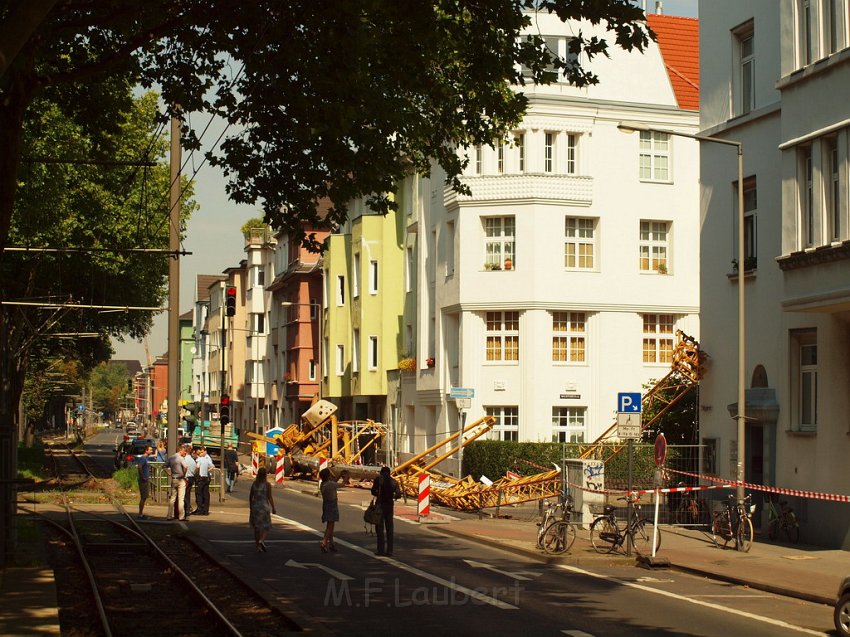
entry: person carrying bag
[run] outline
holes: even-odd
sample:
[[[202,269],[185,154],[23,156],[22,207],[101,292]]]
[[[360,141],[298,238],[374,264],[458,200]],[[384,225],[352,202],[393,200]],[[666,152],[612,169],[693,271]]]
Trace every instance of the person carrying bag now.
[[[375,508],[380,510],[380,521],[375,523],[377,534],[377,556],[392,556],[393,552],[394,518],[394,501],[402,496],[398,482],[392,478],[389,467],[383,466],[378,477],[374,480],[371,492],[375,499]]]

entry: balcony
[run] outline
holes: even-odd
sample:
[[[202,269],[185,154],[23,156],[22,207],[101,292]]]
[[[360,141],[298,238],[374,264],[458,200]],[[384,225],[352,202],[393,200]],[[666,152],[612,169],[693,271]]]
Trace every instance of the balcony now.
[[[444,204],[448,209],[463,204],[473,204],[481,202],[535,200],[554,201],[575,206],[589,206],[592,202],[593,178],[589,176],[581,176],[565,174],[555,174],[528,173],[524,174],[509,174],[470,176],[463,177],[461,181],[471,189],[471,195],[458,194],[448,187],[444,191]]]

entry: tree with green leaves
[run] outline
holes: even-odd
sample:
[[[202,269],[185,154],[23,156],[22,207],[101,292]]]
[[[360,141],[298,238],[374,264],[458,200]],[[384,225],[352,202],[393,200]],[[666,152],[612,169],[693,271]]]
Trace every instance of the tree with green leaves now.
[[[576,31],[567,60],[546,49],[540,35],[521,35],[535,12],[554,13],[561,19],[605,25],[617,47],[642,50],[651,36],[641,9],[628,0],[489,0],[470,2],[371,0],[258,0],[248,3],[225,0],[97,0],[92,2],[37,0],[25,3],[0,0],[0,145],[8,151],[0,155],[0,247],[6,244],[21,157],[21,135],[32,101],[47,87],[60,87],[96,120],[101,86],[112,77],[134,78],[146,86],[158,85],[172,111],[213,113],[234,127],[212,159],[229,178],[228,193],[235,202],[261,205],[267,223],[301,237],[303,224],[318,225],[316,203],[326,197],[333,203],[326,221],[340,224],[347,218],[346,202],[364,197],[377,212],[392,208],[395,185],[411,170],[427,175],[434,159],[445,169],[450,185],[463,191],[458,176],[464,166],[456,148],[491,143],[520,122],[527,100],[510,85],[525,83],[519,66],[530,70],[534,82],[552,81],[551,61],[578,87],[598,81],[580,62],[608,52],[608,40]],[[184,145],[199,149],[198,133],[186,124]]]

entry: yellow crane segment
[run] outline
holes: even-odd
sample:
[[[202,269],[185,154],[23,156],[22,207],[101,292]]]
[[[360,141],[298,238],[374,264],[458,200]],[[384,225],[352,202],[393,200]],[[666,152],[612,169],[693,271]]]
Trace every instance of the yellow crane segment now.
[[[673,352],[671,370],[667,375],[653,385],[642,399],[642,413],[654,414],[652,418],[641,423],[641,432],[651,427],[671,408],[696,387],[704,372],[704,363],[707,355],[700,350],[698,342],[680,330],[676,330],[677,342]],[[625,448],[625,444],[618,444],[616,422],[599,437],[581,450],[580,459],[597,459],[606,462]]]

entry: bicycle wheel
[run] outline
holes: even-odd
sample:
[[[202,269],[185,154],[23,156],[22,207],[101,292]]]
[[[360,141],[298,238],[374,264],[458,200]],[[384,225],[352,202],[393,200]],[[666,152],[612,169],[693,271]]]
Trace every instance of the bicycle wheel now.
[[[775,517],[771,517],[768,523],[767,530],[767,535],[768,539],[772,541],[775,540],[777,533],[777,529],[779,525],[779,519]]]
[[[691,509],[690,504],[688,500],[682,500],[679,505],[676,511],[675,516],[675,523],[678,525],[684,525],[690,522]]]
[[[633,546],[637,554],[645,556],[652,555],[652,542],[654,536],[655,538],[655,551],[657,552],[661,544],[661,532],[649,519],[641,519],[636,524],[632,533]]]
[[[749,517],[742,517],[739,521],[736,536],[736,547],[738,551],[744,552],[748,552],[752,546],[753,538],[753,528],[752,523]]]
[[[620,536],[619,531],[607,516],[597,518],[591,525],[590,530],[590,540],[595,550],[599,553],[610,553],[618,547]]]
[[[783,518],[783,527],[786,535],[790,542],[797,544],[799,541],[800,533],[799,524],[793,511],[788,511]]]
[[[548,554],[561,554],[569,550],[576,538],[576,532],[574,527],[565,521],[557,521],[549,526],[546,530],[543,540],[543,549]]]
[[[731,537],[728,531],[728,517],[726,512],[715,513],[712,523],[711,531],[714,544],[719,547],[721,540],[725,549]]]

